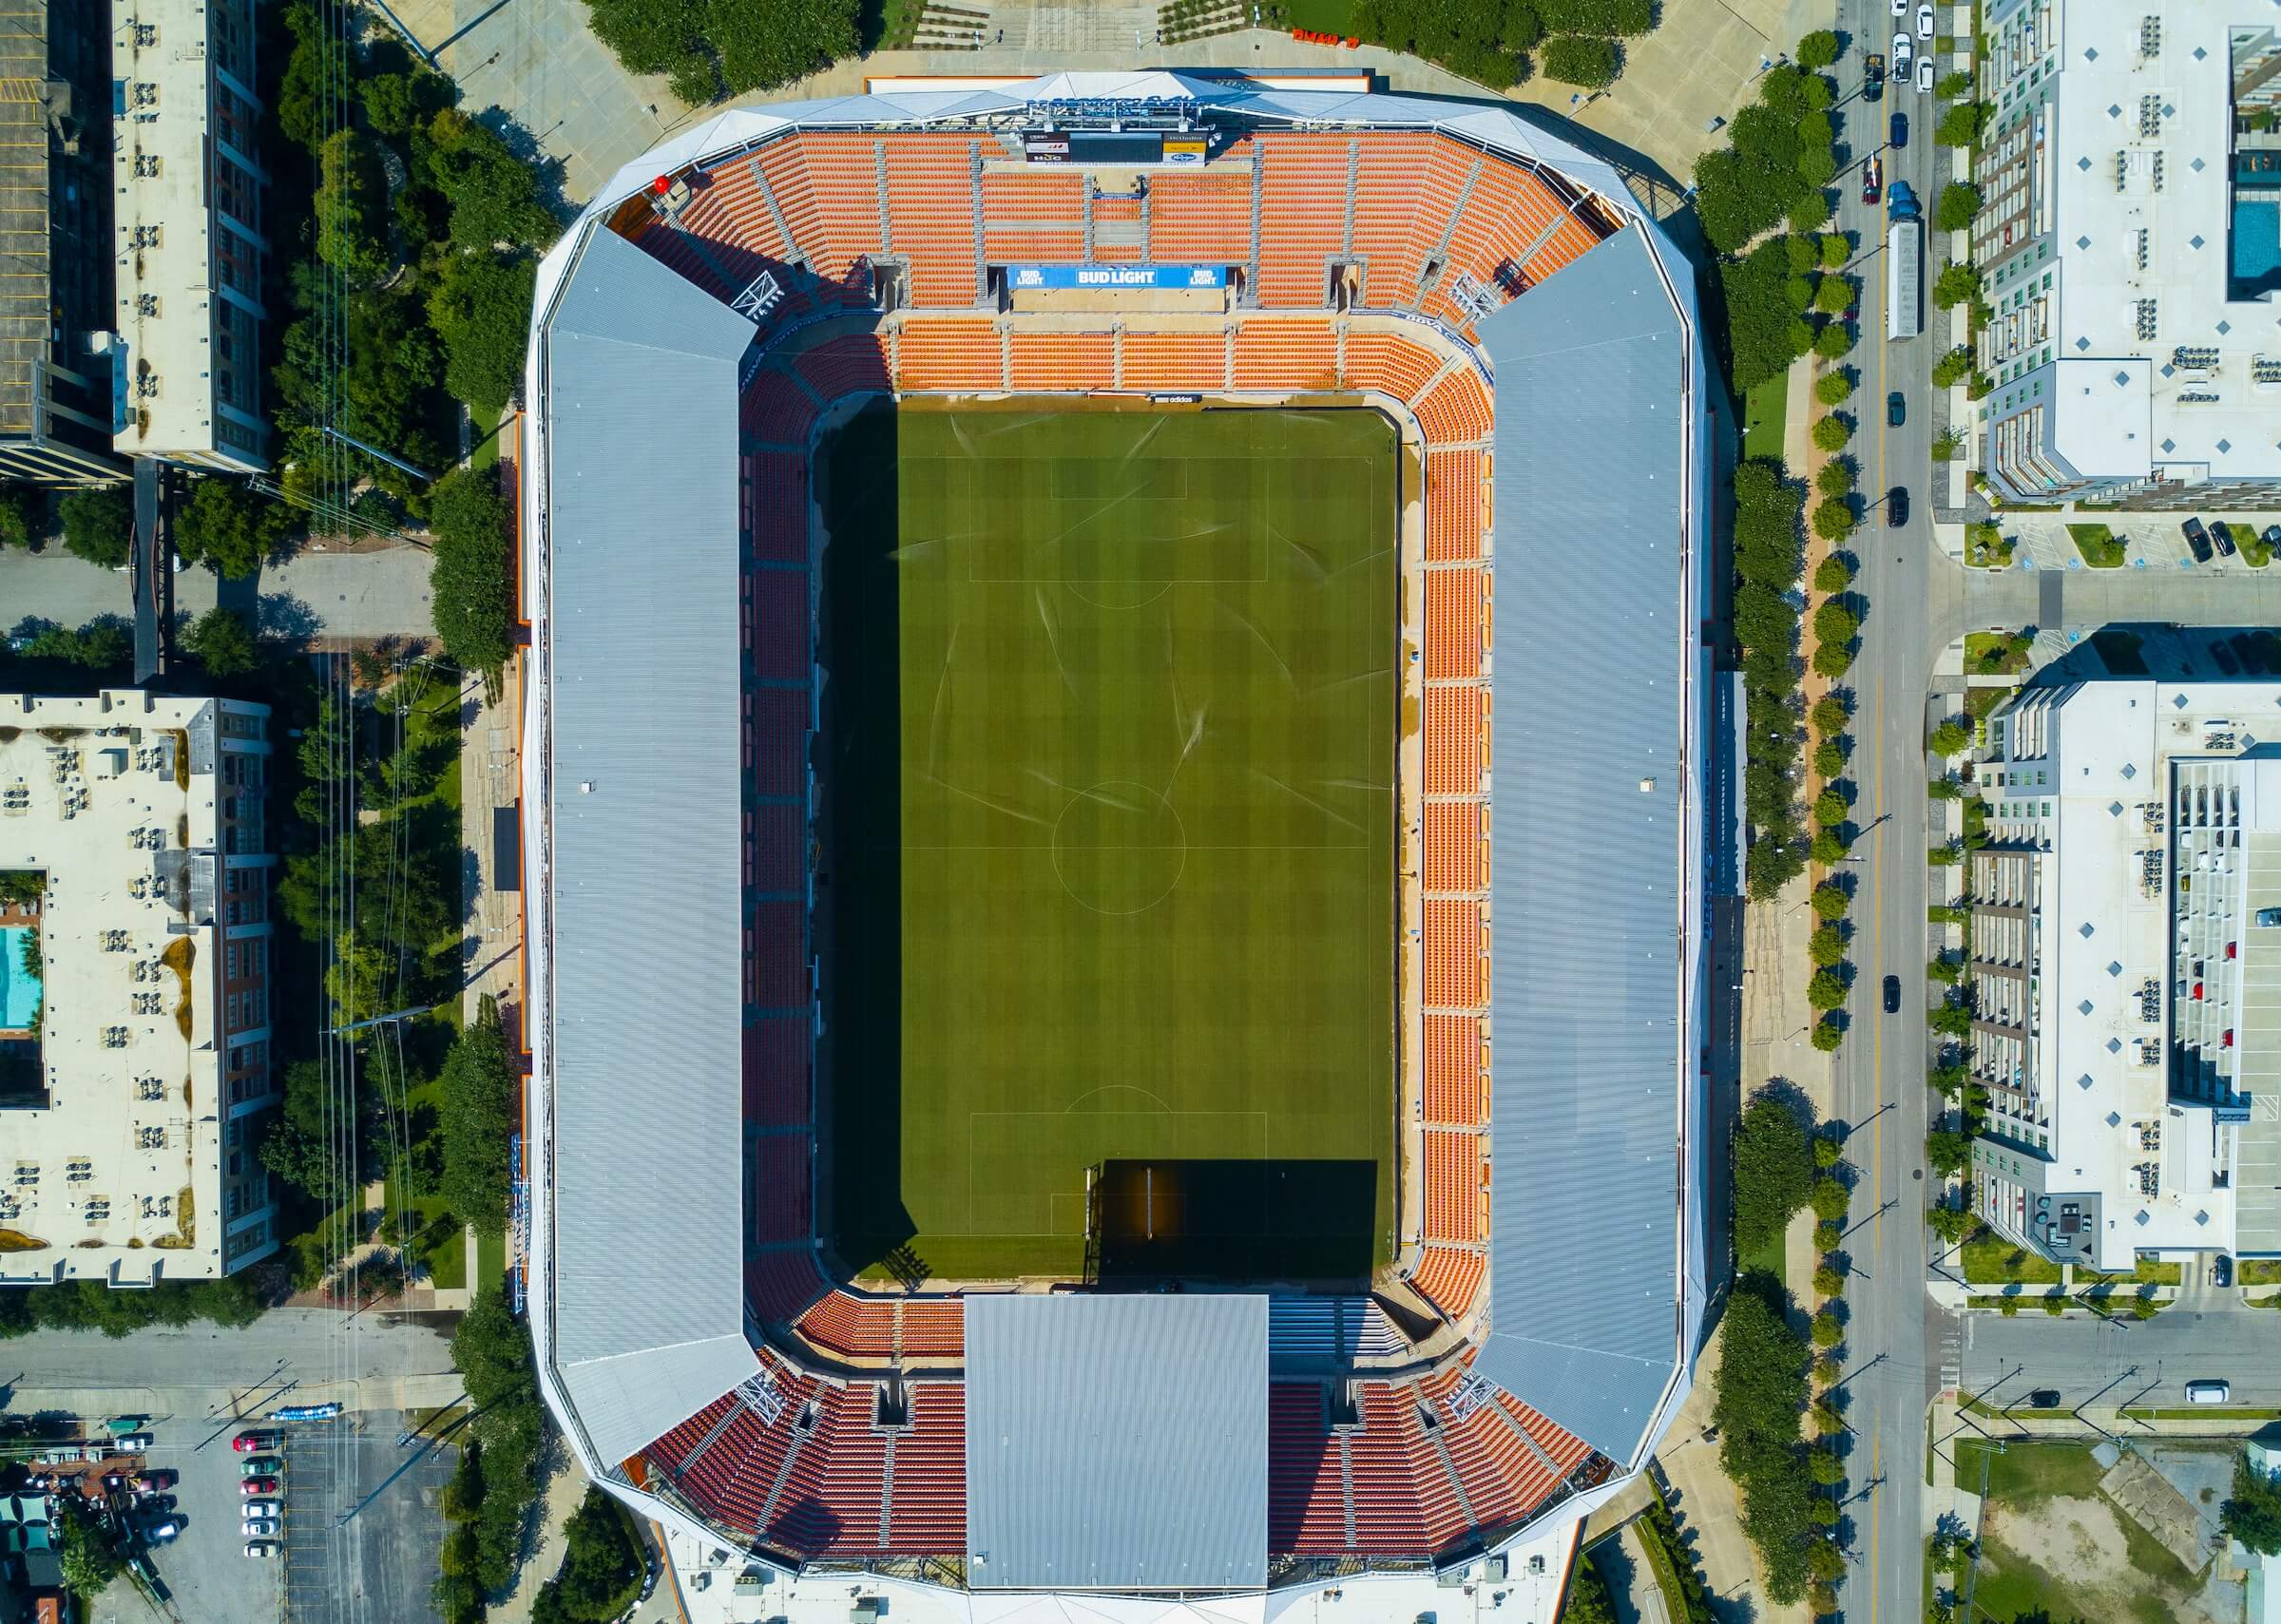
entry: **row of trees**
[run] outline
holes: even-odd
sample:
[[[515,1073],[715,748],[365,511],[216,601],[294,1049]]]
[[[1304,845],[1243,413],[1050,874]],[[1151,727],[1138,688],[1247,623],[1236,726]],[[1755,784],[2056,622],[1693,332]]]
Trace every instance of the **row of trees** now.
[[[1735,551],[1738,581],[1734,599],[1735,632],[1743,648],[1742,666],[1751,728],[1744,766],[1744,802],[1753,838],[1746,861],[1748,891],[1756,900],[1769,900],[1803,869],[1808,853],[1796,795],[1803,717],[1798,663],[1799,615],[1794,597],[1803,563],[1798,520],[1803,498],[1783,479],[1780,465],[1756,459],[1738,464],[1733,481],[1735,499]]]
[[[1971,989],[1963,984],[1963,966],[1969,954],[1971,912],[1965,906],[1933,904],[1928,908],[1928,924],[1962,927],[1965,946],[1953,956],[1944,947],[1935,949],[1926,966],[1931,979],[1948,989],[1927,1022],[1940,1045],[1926,1077],[1937,1100],[1931,1111],[1925,1149],[1928,1171],[1937,1181],[1927,1224],[1946,1245],[1960,1245],[1981,1228],[1971,1204],[1968,1167],[1971,1142],[1984,1122],[1989,1092],[1971,1078],[1969,1064],[1973,1009]],[[1963,755],[1972,744],[1972,731],[1964,716],[1949,716],[1937,723],[1927,735],[1927,748],[1946,763]],[[1950,771],[1930,779],[1927,792],[1937,812],[1943,803],[1961,809],[1969,803],[1969,793]],[[1928,863],[1935,868],[1957,866],[1964,854],[1965,841],[1954,837],[1928,850]]]
[[[1722,262],[1720,271],[1726,315],[1733,386],[1739,393],[1783,374],[1795,359],[1811,353],[1829,362],[1841,359],[1850,351],[1854,338],[1842,316],[1855,306],[1858,283],[1842,272],[1850,259],[1851,246],[1843,233],[1786,233],[1766,238],[1740,256]]]
[[[1537,66],[1530,53],[1541,52],[1545,74],[1565,83],[1595,89],[1614,82],[1622,69],[1621,38],[1650,33],[1658,22],[1655,0],[1357,0],[1349,26],[1357,37],[1432,61],[1493,89],[1505,89],[1531,77]]]
[[[508,1309],[497,1282],[483,1283],[452,1339],[453,1365],[461,1374],[472,1412],[457,1470],[444,1496],[443,1509],[449,1524],[432,1597],[447,1624],[481,1624],[487,1599],[504,1593],[514,1581],[532,1508],[538,1497],[550,1432],[538,1392],[528,1333]]]
[[[44,1329],[92,1330],[116,1339],[150,1326],[180,1327],[202,1320],[224,1328],[240,1328],[259,1318],[264,1306],[247,1276],[236,1275],[211,1281],[164,1281],[145,1290],[113,1291],[98,1280],[79,1279],[57,1284],[0,1290],[0,1340]]]
[[[532,1604],[531,1624],[609,1624],[623,1613],[637,1595],[646,1560],[625,1510],[600,1488],[589,1486],[584,1500],[565,1525],[564,1557],[559,1574],[541,1588]]]
[[[1781,65],[1762,75],[1758,101],[1737,112],[1728,130],[1728,144],[1702,155],[1695,168],[1696,216],[1709,244],[1721,255],[1738,255],[1764,234],[1786,222],[1797,234],[1819,233],[1831,216],[1825,191],[1836,175],[1834,106],[1837,87],[1829,76],[1803,66]],[[1801,42],[1800,62],[1833,60],[1834,37],[1807,36],[1816,47],[1810,52]]]
[[[861,48],[862,0],[586,0],[592,30],[630,72],[666,75],[672,94],[694,107],[756,89],[771,89],[821,69]]]

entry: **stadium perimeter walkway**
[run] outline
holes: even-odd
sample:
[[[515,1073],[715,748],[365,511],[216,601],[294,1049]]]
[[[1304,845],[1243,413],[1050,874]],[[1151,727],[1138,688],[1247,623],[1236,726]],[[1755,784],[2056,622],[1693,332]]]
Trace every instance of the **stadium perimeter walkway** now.
[[[628,75],[588,30],[585,0],[400,0],[394,8],[405,28],[459,80],[471,111],[497,105],[562,164],[565,198],[581,203],[620,166],[702,113],[674,99],[661,77]],[[1659,216],[1677,209],[1695,160],[1721,138],[1710,122],[1731,117],[1765,61],[1788,51],[1801,32],[1833,20],[1834,0],[1668,0],[1658,31],[1627,45],[1627,72],[1614,87],[1586,100],[1569,86],[1542,78],[1514,88],[1508,98],[1573,117],[1578,125],[1647,162],[1646,176],[1623,162],[1645,204]],[[1181,45],[1152,45],[1157,14],[1154,5],[1091,5],[1017,0],[962,0],[966,9],[987,10],[981,49],[893,49],[843,63],[776,91],[738,98],[739,102],[846,94],[877,74],[1020,74],[1188,67],[1368,68],[1395,90],[1482,99],[1493,93],[1415,58],[1371,46],[1354,49],[1301,44],[1282,32],[1245,30]]]

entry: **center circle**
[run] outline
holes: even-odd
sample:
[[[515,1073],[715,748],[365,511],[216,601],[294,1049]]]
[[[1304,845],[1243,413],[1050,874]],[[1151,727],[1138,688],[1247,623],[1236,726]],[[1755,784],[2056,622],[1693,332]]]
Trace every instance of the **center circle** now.
[[[1077,793],[1060,814],[1054,829],[1052,852],[1057,875],[1072,899],[1094,912],[1114,916],[1137,914],[1153,907],[1172,891],[1183,872],[1187,849],[1184,827],[1169,801],[1158,792],[1134,782],[1112,779]]]

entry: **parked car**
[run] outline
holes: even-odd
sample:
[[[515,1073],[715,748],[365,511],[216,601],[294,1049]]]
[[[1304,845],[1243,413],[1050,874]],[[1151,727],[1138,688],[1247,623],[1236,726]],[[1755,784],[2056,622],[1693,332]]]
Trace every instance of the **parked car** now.
[[[1908,134],[1908,122],[1906,113],[1895,109],[1888,117],[1888,142],[1895,150],[1907,147]]]
[[[2209,533],[2219,556],[2234,557],[2237,549],[2229,526],[2224,521],[2214,521],[2209,525]]]
[[[134,1486],[139,1490],[149,1491],[173,1489],[179,1483],[179,1472],[170,1468],[145,1469],[134,1478]]]
[[[1913,47],[1909,34],[1906,31],[1899,31],[1893,37],[1891,49],[1892,61],[1892,72],[1897,76],[1905,76],[1909,72],[1913,52]]]
[[[1888,393],[1887,404],[1888,422],[1889,427],[1899,427],[1904,424],[1906,417],[1906,398],[1902,392],[1896,391]]]
[[[2197,518],[2190,518],[2181,524],[2181,532],[2195,561],[2202,563],[2210,562],[2214,555],[2208,534],[2201,521]]]
[[[240,1454],[252,1454],[272,1452],[279,1446],[281,1434],[270,1431],[249,1430],[239,1433],[233,1442],[233,1449]]]
[[[1887,526],[1896,528],[1905,525],[1908,516],[1908,495],[1906,487],[1897,486],[1888,490],[1887,501]]]
[[[1902,990],[1899,976],[1887,975],[1883,983],[1883,1001],[1885,1013],[1889,1015],[1899,1013],[1901,1007]]]
[[[180,1519],[166,1517],[146,1524],[142,1530],[145,1540],[154,1543],[169,1541],[177,1538],[181,1530]]]
[[[2233,1268],[2231,1256],[2220,1254],[2213,1262],[2213,1284],[2221,1289],[2232,1287],[2233,1282]]]
[[[140,1509],[148,1514],[159,1514],[169,1513],[177,1509],[178,1501],[176,1497],[170,1494],[157,1494],[141,1498],[139,1501]]]
[[[285,1464],[279,1457],[263,1455],[250,1458],[241,1463],[241,1478],[273,1477],[282,1472]]]
[[[241,1507],[243,1517],[275,1519],[282,1517],[282,1501],[271,1500],[248,1500]]]
[[[247,1540],[244,1548],[246,1557],[254,1558],[271,1558],[277,1554],[278,1546],[274,1540],[266,1538],[253,1538]]]
[[[270,1537],[278,1534],[278,1524],[274,1519],[265,1518],[249,1518],[243,1519],[241,1526],[241,1533],[247,1537]]]
[[[1930,94],[1934,86],[1934,64],[1932,59],[1928,56],[1918,61],[1915,72],[1915,89],[1922,94]]]
[[[2230,1383],[2220,1379],[2197,1379],[2189,1381],[2184,1385],[2184,1396],[2188,1404],[2197,1405],[2221,1405],[2230,1402]]]
[[[281,1481],[275,1477],[249,1477],[241,1480],[241,1493],[248,1497],[276,1495],[281,1492]]]
[[[1875,205],[1879,201],[1882,189],[1882,167],[1879,160],[1873,153],[1865,162],[1863,169],[1862,199],[1865,205]]]
[[[2281,524],[2266,526],[2262,534],[2261,539],[2269,549],[2281,550]]]
[[[1890,13],[1895,18],[1907,18],[1908,7],[1908,0],[1890,0]]]
[[[2281,906],[2261,908],[2256,911],[2255,924],[2261,927],[2281,927]]]
[[[1935,35],[1935,15],[1933,7],[1929,4],[1919,4],[1916,14],[1916,29],[1918,39],[1930,41]]]
[[[2061,1396],[2060,1390],[2051,1388],[2039,1388],[2033,1390],[2027,1395],[2025,1406],[2032,1409],[2056,1409],[2061,1407]]]
[[[111,1447],[115,1453],[145,1453],[152,1445],[152,1436],[147,1433],[128,1433],[113,1438]]]

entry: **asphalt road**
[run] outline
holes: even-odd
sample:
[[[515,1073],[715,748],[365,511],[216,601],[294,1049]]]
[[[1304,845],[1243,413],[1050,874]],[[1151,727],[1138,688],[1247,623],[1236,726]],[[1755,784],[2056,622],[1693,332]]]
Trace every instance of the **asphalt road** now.
[[[1846,1416],[1851,1434],[1841,1531],[1853,1559],[1840,1591],[1846,1617],[1876,1624],[1916,1624],[1924,1614],[1919,1589],[1926,1406],[1938,1385],[1937,1328],[1927,1316],[1922,1148],[1926,1123],[1925,985],[1927,807],[1923,742],[1933,659],[1957,632],[1963,581],[1932,536],[1930,490],[1933,338],[1887,339],[1886,209],[1861,202],[1861,162],[1874,152],[1884,164],[1886,190],[1905,179],[1929,209],[1939,188],[1933,178],[1933,99],[1894,79],[1875,104],[1860,99],[1862,50],[1886,52],[1897,24],[1883,0],[1844,0],[1837,24],[1855,52],[1837,71],[1843,97],[1841,137],[1854,163],[1840,174],[1839,228],[1854,234],[1861,327],[1850,363],[1861,370],[1854,447],[1868,512],[1851,544],[1864,616],[1861,647],[1852,672],[1855,811],[1854,985],[1850,1040],[1836,1057],[1833,1115],[1851,1131],[1846,1153],[1856,1182],[1848,1241],[1856,1277],[1848,1291]],[[1885,975],[1899,975],[1905,990],[1901,1014],[1883,1015],[1879,994]],[[1888,117],[1896,110],[1907,115],[1910,140],[1899,150],[1888,146]],[[1907,523],[1891,526],[1887,493],[1896,486],[1908,491]],[[1895,391],[1905,396],[1904,423],[1888,424],[1887,399]],[[1927,296],[1940,258],[1928,248],[1923,283]]]
[[[229,1388],[251,1392],[258,1406],[291,1401],[278,1397],[293,1385],[333,1381],[351,1374],[369,1379],[449,1373],[452,1367],[449,1340],[431,1328],[367,1313],[352,1328],[336,1310],[287,1307],[272,1309],[248,1328],[226,1331],[200,1322],[184,1328],[150,1328],[115,1341],[91,1332],[39,1331],[0,1345],[0,1407],[26,1408],[17,1394],[44,1390]]]
[[[255,608],[263,632],[297,639],[432,635],[428,552],[414,546],[400,545],[368,552],[334,553],[307,550],[243,582],[222,583],[202,566],[181,571],[176,580],[176,611],[194,617],[222,601],[239,609]],[[133,616],[128,575],[101,568],[52,546],[38,554],[0,549],[0,632],[11,631],[28,617],[76,627],[100,615]]]
[[[1981,1313],[1966,1315],[1963,1328],[1964,1389],[1992,1404],[2024,1404],[2027,1391],[2046,1387],[2059,1389],[2063,1406],[2182,1406],[2184,1382],[2214,1377],[2230,1382],[2233,1404],[2281,1408],[2281,1316],[2268,1309],[2242,1308],[2222,1311],[2167,1310],[2148,1322],[2104,1321],[2076,1313],[2053,1320],[2030,1308],[2011,1318]]]

